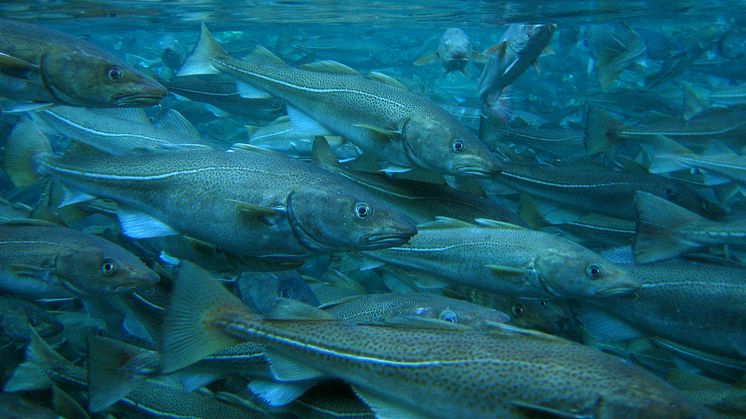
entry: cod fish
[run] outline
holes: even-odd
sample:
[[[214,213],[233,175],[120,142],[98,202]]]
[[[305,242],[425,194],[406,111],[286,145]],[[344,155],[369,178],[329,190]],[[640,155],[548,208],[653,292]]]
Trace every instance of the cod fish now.
[[[33,328],[40,336],[45,337],[56,335],[62,331],[63,327],[62,323],[54,316],[42,308],[28,302],[8,297],[0,297],[0,342],[4,342],[8,340],[15,342],[27,342],[30,338],[30,329]]]
[[[42,153],[35,156],[38,169],[79,193],[65,202],[80,201],[94,197],[112,199],[120,205],[118,217],[126,235],[135,238],[144,238],[185,234],[196,242],[216,246],[234,254],[268,259],[297,260],[309,255],[351,250],[376,249],[405,243],[417,232],[414,223],[396,208],[375,198],[364,190],[341,177],[278,153],[246,145],[237,145],[227,151],[204,149],[134,151],[127,154],[114,156],[84,149],[69,150],[62,156]],[[28,160],[34,149],[19,147],[16,160]],[[22,146],[31,147],[27,141]]]
[[[608,314],[619,323],[630,325],[644,334],[666,339],[681,345],[711,354],[742,360],[746,357],[746,286],[743,281],[746,269],[712,265],[677,260],[653,264],[638,265],[634,264],[621,264],[632,276],[641,280],[642,285],[635,293],[636,299],[618,298],[584,302]],[[591,320],[586,316],[580,320],[590,324],[604,325],[609,339],[624,329],[600,317]]]
[[[60,106],[33,114],[33,118],[39,118],[59,133],[65,136],[111,154],[121,154],[140,148],[201,146],[208,147],[195,127],[179,113],[172,109],[167,110],[161,117],[152,122],[142,109],[131,108],[125,109],[88,109],[64,106]],[[22,121],[14,126],[14,132],[22,128]],[[19,135],[33,135],[32,132]]]
[[[19,221],[11,224],[0,225],[0,288],[6,292],[34,298],[100,295],[127,293],[139,288],[154,284],[159,281],[159,276],[149,268],[135,256],[121,247],[99,237],[68,228]]]
[[[557,27],[555,24],[511,24],[503,35],[497,46],[490,48],[497,53],[486,64],[479,81],[478,94],[482,103],[490,107],[496,104],[498,99],[505,88],[516,80],[532,65],[538,65],[537,59],[549,43]]]
[[[113,107],[138,107],[155,105],[166,95],[167,90],[157,82],[105,51],[81,39],[41,26],[2,19],[0,23],[0,95],[21,102],[30,102],[16,111],[37,109],[62,104],[71,106],[108,108]]]
[[[368,257],[397,266],[412,269],[441,277],[445,283],[464,285],[482,290],[513,296],[543,298],[584,298],[605,297],[628,293],[639,287],[639,281],[630,277],[622,270],[593,252],[575,243],[550,234],[492,220],[478,219],[472,224],[439,216],[435,221],[419,225],[417,235],[406,245],[378,251],[363,253]]]
[[[678,206],[666,200],[651,194],[637,191],[635,198],[638,216],[638,220],[634,248],[635,260],[639,263],[646,263],[674,257],[689,251],[713,245],[746,245],[746,223],[743,219],[726,222],[720,222],[712,221]]]
[[[471,61],[481,63],[485,62],[490,58],[485,55],[474,50],[471,42],[467,34],[461,28],[448,28],[441,36],[437,50],[416,60],[414,64],[419,66],[431,63],[437,60],[440,60],[447,74],[454,71],[459,71],[466,76],[465,66]]]
[[[553,336],[503,325],[481,330],[444,322],[408,327],[390,324],[358,325],[333,319],[314,308],[297,302],[279,307],[270,320],[252,313],[234,296],[196,266],[186,263],[181,267],[164,326],[164,371],[174,371],[238,341],[252,340],[266,345],[274,376],[282,383],[269,383],[255,380],[248,387],[273,404],[273,387],[287,388],[296,385],[308,387],[306,382],[332,376],[349,383],[379,417],[520,417],[550,413],[556,416],[609,418],[622,416],[687,418],[707,417],[707,410],[688,401],[670,385],[640,368],[602,352]]]
[[[470,131],[459,124],[449,113],[427,98],[409,91],[396,81],[379,73],[366,77],[339,63],[326,61],[309,65],[301,69],[293,68],[264,48],[259,46],[246,61],[234,59],[216,43],[207,28],[203,25],[199,43],[178,74],[185,75],[225,72],[232,74],[240,80],[239,87],[246,96],[271,94],[289,103],[288,113],[297,131],[311,135],[339,135],[353,143],[365,153],[385,165],[407,169],[419,168],[444,174],[487,177],[499,172],[500,164],[483,143]]]

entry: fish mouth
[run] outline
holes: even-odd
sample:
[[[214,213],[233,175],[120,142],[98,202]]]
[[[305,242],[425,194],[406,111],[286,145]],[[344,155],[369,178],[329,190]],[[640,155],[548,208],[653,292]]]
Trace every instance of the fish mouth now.
[[[400,245],[408,242],[415,233],[386,233],[384,234],[371,234],[363,236],[359,239],[360,244],[366,248],[371,249],[385,248]]]
[[[637,288],[631,287],[614,287],[612,288],[606,288],[597,290],[595,294],[598,297],[607,297],[620,296],[630,294]]]
[[[166,92],[165,90],[156,90],[151,93],[140,93],[116,95],[112,97],[113,102],[118,106],[126,107],[147,106],[157,103],[165,96]]]

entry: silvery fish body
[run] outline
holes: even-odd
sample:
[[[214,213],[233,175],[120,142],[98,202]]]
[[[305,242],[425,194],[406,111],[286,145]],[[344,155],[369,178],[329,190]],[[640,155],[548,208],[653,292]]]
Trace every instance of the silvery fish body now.
[[[64,156],[42,155],[39,159],[41,169],[68,186],[94,196],[112,199],[139,212],[135,214],[119,214],[125,230],[133,237],[147,237],[158,222],[162,222],[164,235],[180,232],[195,239],[212,244],[235,254],[265,258],[296,259],[312,254],[349,250],[386,247],[406,242],[416,231],[414,224],[395,208],[374,198],[363,190],[335,175],[306,163],[293,160],[278,153],[242,145],[228,151],[198,149],[139,152],[117,156],[101,155],[94,158],[87,152],[68,152]]]

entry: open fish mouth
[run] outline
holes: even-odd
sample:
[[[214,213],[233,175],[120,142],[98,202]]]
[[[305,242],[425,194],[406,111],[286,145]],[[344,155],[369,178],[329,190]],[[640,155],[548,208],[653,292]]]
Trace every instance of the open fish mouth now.
[[[617,287],[613,288],[607,288],[596,291],[596,296],[601,297],[608,297],[626,295],[631,293],[637,288],[631,287]]]
[[[141,93],[122,95],[117,95],[112,98],[114,103],[118,106],[136,106],[141,105],[145,106],[154,104],[160,101],[165,96],[166,92],[165,90],[158,90],[151,93]]]
[[[378,248],[392,247],[406,243],[409,241],[413,234],[407,233],[390,233],[386,234],[373,234],[362,236],[359,241],[361,245],[371,249]]]

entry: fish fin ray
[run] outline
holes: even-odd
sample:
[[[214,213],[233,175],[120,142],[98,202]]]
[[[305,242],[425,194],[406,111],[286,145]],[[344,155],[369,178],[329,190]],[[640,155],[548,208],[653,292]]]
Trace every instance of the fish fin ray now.
[[[287,109],[288,116],[294,131],[300,135],[315,136],[333,135],[331,132],[316,120],[300,110],[292,106],[288,106]]]
[[[414,63],[415,66],[421,66],[432,63],[437,60],[439,59],[439,55],[436,51],[432,53],[428,54],[421,57],[417,59]]]
[[[122,232],[129,237],[134,238],[149,238],[179,235],[180,233],[160,220],[146,213],[138,211],[120,208],[117,212],[117,216],[120,222],[122,228]]]
[[[302,363],[278,353],[269,350],[265,352],[265,356],[268,360],[270,364],[270,369],[274,379],[285,382],[302,381],[317,379],[323,377],[323,373]]]
[[[211,60],[215,58],[224,58],[229,57],[223,48],[217,43],[205,24],[203,23],[201,27],[201,32],[199,40],[192,53],[186,60],[177,73],[177,76],[181,76],[201,74],[216,74],[221,72],[212,65]]]
[[[356,75],[360,75],[360,73],[354,69],[346,65],[336,61],[332,60],[321,60],[323,61],[318,61],[301,65],[300,68],[306,70],[320,72],[339,74]]]
[[[251,381],[248,386],[249,390],[257,396],[261,400],[274,407],[287,405],[295,400],[302,395],[313,386],[316,382],[296,382],[284,383],[258,379]]]
[[[428,416],[413,411],[405,407],[380,397],[358,387],[353,386],[352,389],[361,401],[368,405],[375,414],[376,418],[381,419],[399,419],[403,418],[420,419],[426,419]]]

